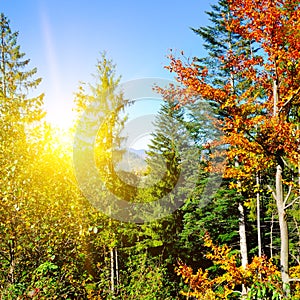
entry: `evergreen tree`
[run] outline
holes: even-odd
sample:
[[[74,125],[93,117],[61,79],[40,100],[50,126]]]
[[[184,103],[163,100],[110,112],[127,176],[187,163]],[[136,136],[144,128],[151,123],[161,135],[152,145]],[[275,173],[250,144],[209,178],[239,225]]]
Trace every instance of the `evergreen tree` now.
[[[159,258],[164,262],[159,268],[163,271],[165,269],[169,271],[165,274],[164,286],[164,291],[169,290],[172,297],[175,297],[178,293],[178,287],[177,278],[173,272],[174,266],[181,251],[179,239],[182,228],[182,212],[180,208],[192,192],[195,185],[198,168],[199,154],[185,117],[185,113],[183,109],[177,109],[175,103],[164,101],[154,122],[155,130],[152,135],[146,160],[148,168],[147,173],[147,182],[149,187],[139,189],[137,197],[137,201],[144,202],[149,202],[153,206],[156,220],[142,225],[137,246],[140,250],[138,255],[142,256],[147,253],[149,261]],[[159,204],[154,202],[163,199]],[[161,215],[165,216],[163,218],[159,217]]]
[[[27,230],[24,225],[23,221],[28,211],[28,205],[27,201],[30,194],[30,187],[28,180],[30,174],[29,169],[32,162],[32,144],[30,140],[29,130],[30,124],[35,121],[39,121],[42,117],[42,105],[43,95],[33,98],[29,98],[29,93],[40,84],[41,79],[33,79],[36,73],[36,69],[29,70],[29,59],[24,59],[25,54],[20,51],[20,47],[17,43],[18,32],[12,32],[9,21],[3,13],[0,16],[0,158],[1,162],[0,175],[0,197],[1,201],[0,212],[0,254],[1,260],[0,275],[1,277],[0,282],[1,288],[5,288],[11,284],[14,284],[22,275],[22,265],[28,258],[22,246],[24,244]]]
[[[121,150],[121,143],[124,137],[121,137],[120,132],[123,127],[126,117],[120,117],[120,114],[128,102],[123,96],[122,91],[118,90],[118,86],[121,78],[116,76],[116,67],[111,60],[106,57],[105,51],[96,65],[97,72],[94,76],[96,82],[92,84],[81,84],[75,98],[76,110],[79,116],[75,139],[74,156],[76,163],[75,167],[79,168],[77,174],[82,183],[86,184],[85,189],[94,195],[98,192],[99,194],[104,193],[102,198],[106,198],[105,191],[109,191],[115,195],[122,193],[122,182],[119,181],[118,176],[115,171],[115,166],[122,156],[124,151]],[[91,199],[96,200],[97,197],[91,196]],[[98,203],[103,209],[104,205]],[[97,206],[97,200],[93,205]],[[82,171],[86,174],[81,175]],[[98,190],[94,189],[98,186]]]
[[[42,112],[41,107],[43,103],[43,94],[33,98],[28,97],[28,92],[37,87],[41,83],[41,78],[34,78],[37,72],[37,68],[28,69],[30,60],[25,58],[25,53],[20,52],[20,47],[17,43],[18,32],[12,32],[9,21],[5,15],[1,12],[0,19],[0,100],[2,121],[5,116],[8,117],[14,121],[14,126],[18,123],[36,121],[42,117]]]
[[[165,193],[170,192],[174,187],[179,176],[180,168],[179,170],[180,162],[180,150],[185,145],[181,144],[187,142],[184,137],[184,130],[183,109],[179,110],[175,109],[175,104],[168,102],[166,102],[161,108],[157,117],[154,123],[156,130],[152,135],[152,137],[147,154],[148,158],[147,161],[153,180],[163,183],[163,189]],[[178,138],[183,136],[183,139]]]
[[[126,228],[121,222],[114,220],[118,215],[118,208],[114,205],[113,197],[128,198],[128,185],[124,184],[115,170],[116,163],[121,159],[124,152],[121,148],[121,143],[124,138],[120,133],[126,118],[119,116],[128,102],[124,98],[122,92],[118,88],[120,77],[116,76],[116,68],[111,59],[107,58],[106,53],[102,53],[101,57],[96,66],[95,83],[88,85],[87,89],[82,83],[75,98],[76,109],[80,117],[76,131],[74,156],[77,179],[85,195],[96,208],[100,209],[101,213],[97,213],[91,217],[92,230],[96,230],[92,240],[87,241],[89,264],[92,270],[92,274],[100,281],[99,286],[103,291],[103,295],[107,296],[109,294],[116,295],[119,282],[119,269],[120,257],[119,248],[121,244],[121,236]],[[103,266],[102,275],[97,272],[97,264]],[[100,228],[101,232],[97,233]]]
[[[255,54],[258,50],[254,48],[250,41],[244,39],[239,35],[228,30],[225,25],[225,20],[229,20],[233,18],[229,8],[229,3],[225,0],[219,0],[217,4],[211,5],[211,11],[207,11],[206,13],[209,17],[210,25],[198,28],[191,28],[203,41],[203,46],[207,51],[207,56],[202,58],[195,57],[194,62],[201,68],[209,68],[210,70],[208,75],[211,80],[211,83],[217,88],[224,88],[228,83],[230,81],[232,92],[239,94],[243,92],[248,85],[249,87],[250,82],[238,74],[237,70],[232,67],[228,67],[228,61],[232,60],[236,56],[243,54],[249,57]],[[223,111],[219,110],[219,114],[222,116]],[[232,52],[232,56],[228,56],[228,52]]]

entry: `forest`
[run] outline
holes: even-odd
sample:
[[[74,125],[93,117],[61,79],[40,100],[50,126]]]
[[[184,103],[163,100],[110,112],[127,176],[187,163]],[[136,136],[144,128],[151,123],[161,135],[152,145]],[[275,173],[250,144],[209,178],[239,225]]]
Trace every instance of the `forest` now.
[[[121,77],[109,53],[103,52],[95,60],[95,83],[81,82],[74,94],[75,119],[71,128],[64,135],[44,118],[43,95],[34,93],[43,79],[37,77],[37,68],[29,68],[29,60],[18,42],[18,32],[12,31],[9,16],[0,14],[0,287],[0,299],[139,299],[143,300],[192,299],[210,300],[217,299],[300,299],[300,0],[220,0],[207,12],[210,26],[191,29],[208,54],[204,57],[186,57],[184,52],[170,51],[165,69],[173,74],[177,84],[152,87],[164,100],[156,119],[144,162],[122,146],[128,137],[121,134],[129,119],[124,114],[128,105],[132,105],[119,88]],[[133,170],[116,168],[126,155],[138,167]],[[114,199],[120,199],[129,205],[120,208]]]

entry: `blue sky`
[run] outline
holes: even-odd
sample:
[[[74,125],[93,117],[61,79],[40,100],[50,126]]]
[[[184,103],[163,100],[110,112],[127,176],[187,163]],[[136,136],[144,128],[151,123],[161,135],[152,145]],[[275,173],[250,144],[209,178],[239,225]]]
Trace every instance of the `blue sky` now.
[[[79,81],[92,82],[91,75],[94,71],[96,62],[100,52],[105,50],[110,58],[116,63],[118,72],[124,81],[146,77],[173,78],[163,67],[169,62],[166,58],[170,48],[178,52],[184,50],[186,56],[200,56],[204,54],[201,39],[194,34],[190,28],[207,25],[207,16],[204,12],[210,9],[210,4],[217,0],[180,0],[154,0],[150,1],[124,0],[112,0],[108,1],[92,0],[0,0],[0,11],[5,13],[10,20],[12,29],[19,32],[18,42],[21,46],[21,50],[26,53],[26,57],[31,59],[31,67],[38,67],[38,76],[44,78],[38,92],[45,92],[45,107],[48,112],[48,119],[58,125],[63,125],[69,118],[74,97]]]

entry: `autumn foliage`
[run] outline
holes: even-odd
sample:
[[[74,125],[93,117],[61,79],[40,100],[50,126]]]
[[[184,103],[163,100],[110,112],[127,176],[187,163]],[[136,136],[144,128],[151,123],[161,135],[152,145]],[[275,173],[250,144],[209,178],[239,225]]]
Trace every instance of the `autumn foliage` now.
[[[297,113],[300,103],[299,94],[300,70],[299,59],[300,51],[299,34],[300,30],[299,1],[269,1],[235,0],[229,2],[231,17],[224,16],[225,27],[233,33],[237,34],[249,43],[250,55],[242,51],[238,53],[231,51],[219,57],[220,64],[228,73],[227,83],[221,88],[210,83],[210,77],[212,70],[195,62],[185,62],[184,58],[176,58],[171,52],[170,59],[170,65],[166,67],[171,72],[176,73],[176,79],[183,87],[180,92],[172,87],[167,90],[161,90],[165,97],[178,97],[182,105],[192,101],[196,97],[216,102],[225,115],[221,128],[226,132],[223,143],[233,145],[227,155],[230,161],[237,158],[244,167],[237,169],[228,169],[227,177],[238,179],[251,175],[254,170],[259,171],[272,166],[275,153],[285,153],[290,163],[297,164],[299,157],[298,152],[300,134],[295,121],[299,117]],[[238,79],[248,83],[247,88],[238,89],[234,82]],[[256,52],[252,51],[256,48],[260,49]]]
[[[177,58],[171,52],[168,70],[175,73],[180,86],[159,91],[167,98],[176,97],[181,106],[193,102],[195,98],[212,103],[219,108],[220,116],[218,124],[224,133],[219,143],[226,145],[227,167],[224,177],[231,180],[230,187],[249,196],[256,189],[255,177],[258,173],[265,178],[267,188],[276,204],[280,230],[280,258],[282,286],[286,297],[290,291],[286,287],[289,283],[289,237],[287,221],[287,209],[299,201],[299,179],[294,178],[299,175],[300,117],[299,113],[300,103],[300,2],[296,0],[229,0],[224,2],[228,10],[223,16],[223,26],[230,37],[226,49],[219,46],[219,51],[214,52],[214,59],[218,61],[217,66],[222,73],[222,83],[216,83],[216,69],[196,58],[191,62],[183,57]],[[226,264],[221,266],[226,269],[226,276],[218,277],[208,283],[204,290],[207,294],[210,284],[217,286],[221,281],[226,295],[233,292],[234,287],[225,277],[229,276],[237,284],[249,285],[245,275],[226,255]],[[200,271],[196,276],[196,282],[203,280],[209,275]],[[191,269],[181,266],[180,270],[185,270],[183,274],[191,274]],[[260,263],[270,267],[263,257]],[[247,269],[251,270],[251,265],[257,263],[259,259],[255,259]],[[217,264],[223,261],[218,258]],[[219,252],[226,251],[224,247]],[[236,278],[233,274],[239,274]]]
[[[213,243],[208,234],[204,238],[205,246],[209,248],[209,252],[204,256],[208,259],[212,261],[214,265],[219,267],[220,271],[218,276],[214,275],[208,269],[204,270],[200,269],[194,275],[192,268],[182,263],[180,263],[176,271],[184,280],[188,284],[191,291],[187,292],[182,292],[185,296],[195,297],[198,299],[228,299],[229,295],[239,295],[240,293],[239,289],[242,284],[250,290],[253,288],[260,288],[265,287],[266,291],[280,295],[281,293],[281,288],[280,273],[272,261],[263,256],[264,257],[254,257],[251,263],[245,268],[239,265],[239,259],[237,254],[232,251],[227,245],[219,246]]]

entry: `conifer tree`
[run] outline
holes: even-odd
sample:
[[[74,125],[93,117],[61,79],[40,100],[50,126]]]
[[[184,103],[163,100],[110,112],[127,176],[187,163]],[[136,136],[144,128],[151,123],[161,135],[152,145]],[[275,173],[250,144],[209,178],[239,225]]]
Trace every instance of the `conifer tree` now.
[[[232,17],[229,7],[228,1],[224,0],[219,0],[217,4],[212,5],[212,10],[207,13],[212,25],[198,28],[192,30],[204,40],[204,48],[208,51],[208,56],[200,59],[195,58],[195,63],[201,67],[199,68],[209,68],[211,71],[208,79],[215,88],[223,89],[229,80],[231,88],[233,94],[241,94],[246,87],[251,83],[243,78],[228,65],[229,57],[223,61],[219,57],[226,57],[229,52],[234,56],[243,54],[249,57],[253,54],[254,50],[252,48],[250,41],[243,39],[239,35],[229,31],[225,26],[225,20],[230,20]],[[246,233],[246,219],[245,208],[242,200],[243,196],[240,196],[238,202],[238,210],[236,215],[239,220],[240,247],[242,258],[242,265],[246,267],[248,260],[248,249]],[[221,119],[225,117],[224,112],[220,108],[218,112]],[[232,162],[236,164],[238,162]]]
[[[28,97],[28,92],[37,87],[41,83],[41,78],[34,78],[37,72],[37,68],[30,69],[29,66],[30,60],[25,58],[25,53],[20,52],[20,47],[17,43],[18,33],[11,30],[10,23],[6,16],[1,12],[0,19],[0,96],[1,112],[2,120],[4,116],[13,118],[14,124],[22,122],[30,122],[39,120],[42,116],[42,112],[41,107],[43,103],[43,94],[33,98]]]
[[[27,202],[30,188],[27,184],[29,168],[32,161],[32,148],[30,143],[29,126],[32,122],[40,120],[43,116],[42,109],[43,95],[31,98],[29,93],[39,85],[41,78],[35,78],[37,70],[29,68],[29,59],[25,59],[25,54],[20,51],[20,47],[17,43],[18,32],[11,31],[10,22],[2,12],[0,15],[0,158],[1,162],[0,175],[1,198],[0,215],[0,223],[5,225],[0,228],[0,254],[4,268],[0,270],[3,280],[0,287],[5,287],[9,284],[14,284],[21,272],[20,265],[27,259],[21,245],[24,241],[26,230],[22,221],[26,216]]]
[[[199,156],[193,134],[190,130],[189,123],[186,117],[185,110],[182,108],[177,109],[175,103],[165,100],[160,109],[154,123],[155,130],[150,141],[146,160],[148,168],[148,181],[151,187],[139,190],[138,197],[138,201],[156,201],[163,198],[166,199],[163,203],[175,209],[173,213],[160,219],[142,225],[140,246],[143,245],[144,251],[148,252],[150,256],[161,256],[164,261],[163,268],[167,268],[170,271],[166,274],[167,282],[172,291],[174,297],[178,291],[177,284],[172,284],[178,281],[173,272],[174,265],[182,249],[180,243],[180,236],[182,229],[183,213],[181,209],[185,202],[193,193],[197,179]],[[154,210],[159,215],[161,211],[165,209],[162,205],[152,204],[156,206]]]
[[[163,188],[167,191],[172,189],[178,178],[180,159],[179,154],[180,148],[179,141],[180,131],[182,131],[183,117],[183,109],[179,110],[175,109],[175,104],[166,101],[162,106],[154,123],[156,130],[149,145],[149,150],[147,153],[148,157],[147,161],[153,177],[155,178],[159,178],[166,172],[169,174],[165,174],[163,182],[164,184]],[[162,163],[165,164],[165,171],[164,170]]]
[[[126,119],[120,117],[120,113],[128,102],[123,96],[122,91],[118,90],[119,83],[121,78],[116,75],[116,67],[111,59],[109,59],[104,51],[97,63],[96,68],[97,72],[94,76],[95,82],[89,85],[82,83],[75,98],[76,108],[79,117],[74,146],[74,158],[77,171],[77,179],[83,189],[84,194],[96,208],[100,208],[101,212],[105,212],[106,216],[101,213],[92,217],[95,228],[106,228],[102,233],[95,238],[96,242],[92,243],[95,251],[90,257],[90,264],[96,265],[98,261],[105,265],[105,274],[102,283],[105,290],[109,282],[110,293],[115,294],[119,279],[118,262],[119,230],[120,222],[114,220],[106,217],[114,216],[114,210],[116,209],[111,200],[111,194],[125,197],[127,190],[122,186],[123,182],[119,178],[115,170],[116,163],[122,158],[123,152],[121,148],[121,142],[123,139],[120,134],[122,128]]]

